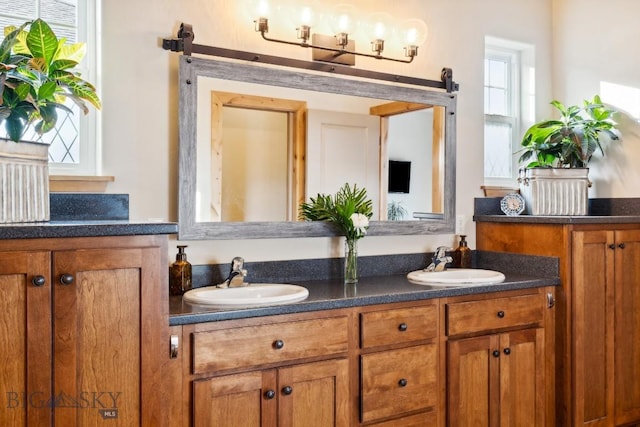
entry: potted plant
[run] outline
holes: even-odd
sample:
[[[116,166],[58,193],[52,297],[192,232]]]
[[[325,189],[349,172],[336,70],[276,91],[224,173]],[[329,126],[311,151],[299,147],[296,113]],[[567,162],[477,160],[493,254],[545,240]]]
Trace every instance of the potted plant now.
[[[613,120],[614,111],[603,104],[599,96],[595,95],[592,100],[585,100],[582,106],[575,105],[566,107],[556,99],[550,103],[560,112],[560,118],[541,121],[530,127],[523,136],[520,163],[530,162],[520,172],[520,187],[526,202],[528,213],[536,215],[586,215],[588,207],[588,164],[597,150],[604,156],[603,142],[610,140],[617,140],[618,136],[614,131],[616,124]]]
[[[6,172],[0,176],[23,178],[18,180],[3,179],[0,183],[5,198],[0,201],[0,222],[46,221],[49,217],[48,206],[48,146],[40,144],[26,144],[22,139],[26,131],[32,127],[40,135],[55,129],[59,110],[72,112],[65,103],[69,98],[86,114],[88,110],[87,102],[100,110],[101,104],[94,86],[83,79],[74,69],[85,55],[86,47],[84,43],[67,44],[65,39],[59,39],[45,21],[37,19],[26,22],[19,27],[10,26],[4,29],[4,38],[0,44],[0,124],[7,138],[0,138],[0,167]]]

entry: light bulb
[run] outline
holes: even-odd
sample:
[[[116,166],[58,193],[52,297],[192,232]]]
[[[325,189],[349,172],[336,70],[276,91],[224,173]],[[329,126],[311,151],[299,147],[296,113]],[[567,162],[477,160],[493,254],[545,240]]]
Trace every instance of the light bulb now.
[[[273,15],[274,12],[269,1],[267,0],[246,0],[244,7],[244,14],[247,19],[254,23],[256,31],[261,31],[268,32],[269,25],[269,20]]]
[[[412,18],[414,19],[409,19],[403,22],[402,27],[402,35],[404,40],[404,44],[410,46],[420,46],[425,43],[428,35],[428,28],[425,22],[419,19]]]
[[[408,19],[402,25],[402,38],[404,39],[405,49],[405,56],[412,58],[418,55],[418,47],[424,44],[428,35],[428,28],[425,22],[419,19]]]
[[[384,49],[384,44],[385,40],[389,40],[392,29],[392,18],[389,14],[381,12],[377,12],[368,17],[364,26],[367,38],[370,40],[373,51],[380,55]]]
[[[355,31],[356,26],[355,13],[355,7],[349,4],[338,4],[332,10],[330,26],[334,34],[344,33],[351,34]]]
[[[289,4],[286,9],[287,21],[287,25],[296,29],[298,38],[303,40],[303,43],[306,43],[310,37],[312,28],[316,26],[317,17],[313,7],[310,3],[304,3],[300,4],[296,2]]]

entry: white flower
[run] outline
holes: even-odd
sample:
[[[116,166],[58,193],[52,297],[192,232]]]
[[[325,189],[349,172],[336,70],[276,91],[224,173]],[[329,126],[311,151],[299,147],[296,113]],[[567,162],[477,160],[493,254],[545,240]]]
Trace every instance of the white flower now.
[[[350,219],[356,231],[360,236],[366,234],[366,230],[369,226],[369,220],[367,216],[359,213],[355,213],[350,216]]]

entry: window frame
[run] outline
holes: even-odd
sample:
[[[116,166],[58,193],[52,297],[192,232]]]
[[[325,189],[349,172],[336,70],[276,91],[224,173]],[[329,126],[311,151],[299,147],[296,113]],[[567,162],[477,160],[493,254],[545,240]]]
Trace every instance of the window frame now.
[[[509,113],[504,115],[484,113],[484,128],[488,124],[502,125],[507,124],[511,125],[511,146],[512,160],[510,177],[488,177],[483,173],[485,185],[494,186],[516,186],[519,166],[518,162],[520,145],[520,139],[532,118],[535,101],[535,49],[533,45],[487,36],[485,40],[485,54],[483,60],[491,59],[509,62],[508,75]],[[483,82],[483,93],[488,86]],[[488,154],[485,147],[484,156]]]

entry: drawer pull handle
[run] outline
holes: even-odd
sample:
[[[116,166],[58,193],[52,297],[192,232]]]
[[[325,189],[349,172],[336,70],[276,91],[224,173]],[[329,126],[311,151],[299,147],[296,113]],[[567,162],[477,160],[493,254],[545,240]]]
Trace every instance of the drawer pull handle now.
[[[284,341],[282,340],[276,340],[275,342],[274,340],[273,347],[274,349],[278,349],[278,350],[283,348],[284,346]]]
[[[547,293],[547,307],[549,308],[553,308],[555,305],[555,299],[553,294],[551,293]]]
[[[274,398],[276,395],[275,391],[273,390],[268,390],[264,393],[264,397],[269,400]]]
[[[40,287],[45,285],[46,281],[45,277],[41,275],[37,275],[32,278],[32,284],[37,287]]]
[[[286,386],[282,388],[282,393],[285,395],[289,395],[291,394],[293,390],[291,386]]]
[[[179,339],[178,335],[171,335],[170,338],[170,359],[174,359],[178,357],[179,349]]]
[[[401,387],[405,387],[408,383],[407,379],[406,379],[403,378],[398,381],[398,385]]]
[[[407,330],[408,329],[408,325],[407,324],[403,322],[404,323],[401,323],[398,327],[399,331],[403,332]]]
[[[500,356],[500,352],[498,350],[494,350],[492,354],[493,356],[497,358],[498,357]]]
[[[505,348],[503,351],[505,355],[509,355],[511,352],[510,348]]]
[[[497,317],[500,318],[504,318],[505,316],[505,312],[503,311],[498,311],[497,313]]]
[[[74,282],[74,278],[73,275],[69,274],[62,274],[60,277],[60,283],[63,285],[70,285]]]

